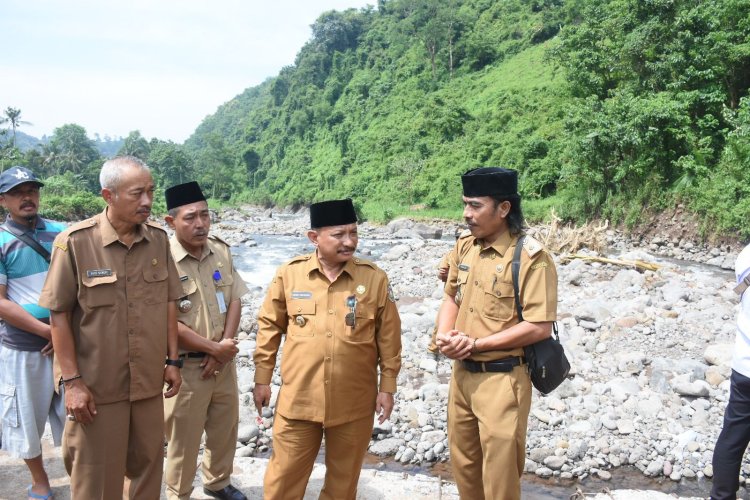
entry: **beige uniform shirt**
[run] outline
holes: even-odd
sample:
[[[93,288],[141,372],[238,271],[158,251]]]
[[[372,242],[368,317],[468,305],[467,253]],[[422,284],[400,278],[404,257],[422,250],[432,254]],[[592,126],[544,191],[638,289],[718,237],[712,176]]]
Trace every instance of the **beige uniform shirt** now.
[[[167,233],[158,226],[147,223],[138,226],[138,233],[130,249],[119,241],[117,234],[107,218],[106,210],[102,213],[76,224],[59,234],[55,240],[49,272],[41,293],[39,304],[53,311],[68,311],[72,313],[72,328],[79,371],[98,404],[145,399],[161,394],[167,347],[167,302],[178,299],[182,291],[175,266],[170,254]]]
[[[240,299],[249,289],[234,267],[229,246],[218,238],[211,236],[204,247],[199,261],[189,254],[174,235],[170,240],[171,251],[182,283],[182,292],[181,301],[186,300],[190,301],[190,308],[187,312],[178,311],[178,320],[200,335],[212,341],[220,341],[223,336],[227,309],[232,301]],[[181,349],[181,353],[186,351]]]
[[[295,258],[279,268],[259,313],[259,329],[254,357],[256,368],[255,383],[270,384],[282,335],[286,334],[281,365],[282,386],[277,403],[277,412],[287,418],[321,422],[328,427],[373,415],[378,388],[378,365],[380,369],[380,392],[396,392],[396,380],[401,364],[401,331],[400,320],[386,274],[371,262],[358,258],[349,261],[335,282],[330,283],[321,270],[315,253]],[[356,296],[355,327],[346,326],[347,297]]]
[[[445,289],[446,294],[454,298],[459,307],[455,328],[474,338],[483,338],[506,329],[518,323],[518,317],[515,304],[511,265],[517,239],[506,231],[489,247],[483,250],[478,240],[473,237],[459,239],[451,256],[456,262],[451,262],[449,274]],[[540,243],[526,235],[522,252],[519,279],[519,291],[524,320],[531,322],[544,322],[557,320],[557,275],[553,260]],[[470,357],[477,361],[489,361],[523,354],[522,347],[510,350],[481,352]]]

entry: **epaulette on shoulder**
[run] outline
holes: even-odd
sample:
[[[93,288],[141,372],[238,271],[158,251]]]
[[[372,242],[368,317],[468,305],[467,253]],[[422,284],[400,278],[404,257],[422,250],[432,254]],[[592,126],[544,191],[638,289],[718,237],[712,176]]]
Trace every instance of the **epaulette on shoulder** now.
[[[231,245],[217,235],[210,234],[209,237],[209,239],[211,239],[223,244],[224,245],[228,247],[231,247]]]
[[[162,231],[166,233],[166,229],[159,223],[151,220],[146,220],[145,224],[152,228],[161,230]]]
[[[67,233],[70,234],[77,231],[84,229],[95,227],[98,223],[97,219],[93,217],[80,221],[71,225],[67,228]]]
[[[544,247],[539,241],[532,237],[527,235],[524,239],[523,246],[524,249],[531,258],[541,251]]]
[[[468,237],[472,235],[471,231],[469,229],[465,229],[461,231],[462,232],[458,235],[457,239],[463,239]]]
[[[301,262],[309,261],[312,256],[312,254],[306,254],[304,255],[300,255],[293,258],[286,262],[286,265],[291,265],[296,263]]]
[[[379,269],[378,266],[371,261],[358,257],[357,257],[353,259],[353,260],[356,265],[359,265],[368,266],[374,269]]]

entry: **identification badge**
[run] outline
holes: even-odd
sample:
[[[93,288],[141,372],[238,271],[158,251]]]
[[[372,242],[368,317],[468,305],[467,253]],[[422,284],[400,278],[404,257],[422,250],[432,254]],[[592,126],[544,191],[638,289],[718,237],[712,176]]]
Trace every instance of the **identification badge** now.
[[[94,270],[87,270],[86,273],[88,278],[105,277],[113,276],[112,275],[112,270],[110,269],[96,269]]]
[[[470,268],[470,266],[465,264],[461,264],[457,267],[459,267],[459,270],[464,271],[468,271]]]
[[[216,296],[219,308],[219,311],[221,314],[226,313],[227,309],[225,301],[223,292],[217,290],[216,295]]]
[[[292,291],[292,298],[295,299],[311,299],[312,297],[312,292],[304,291]]]
[[[178,308],[180,312],[185,313],[189,312],[192,308],[192,303],[189,299],[184,299],[179,301]]]

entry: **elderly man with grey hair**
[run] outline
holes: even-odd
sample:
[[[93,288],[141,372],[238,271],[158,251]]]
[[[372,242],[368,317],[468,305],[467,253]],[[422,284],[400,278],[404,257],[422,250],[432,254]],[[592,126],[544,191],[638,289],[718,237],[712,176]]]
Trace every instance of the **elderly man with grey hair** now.
[[[89,219],[73,225],[54,240],[51,265],[38,303],[51,311],[51,333],[60,368],[59,384],[64,386],[67,420],[63,441],[63,459],[71,480],[72,498],[106,498],[159,499],[163,464],[163,410],[162,387],[166,383],[165,397],[172,397],[178,392],[181,382],[177,341],[176,300],[181,296],[182,290],[165,231],[148,221],[152,204],[154,185],[149,168],[138,158],[125,156],[106,161],[100,173],[101,194],[108,205],[103,212]]]

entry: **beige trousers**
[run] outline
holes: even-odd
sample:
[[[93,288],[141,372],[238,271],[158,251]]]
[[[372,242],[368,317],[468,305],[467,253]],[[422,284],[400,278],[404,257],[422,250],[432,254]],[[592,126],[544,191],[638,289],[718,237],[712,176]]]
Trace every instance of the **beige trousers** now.
[[[276,413],[273,428],[273,452],[264,479],[264,500],[302,500],[323,437],[325,434],[325,455],[326,473],[324,483],[319,498],[327,500],[354,500],[356,496],[357,486],[362,464],[371,436],[374,418],[370,416],[333,427],[323,427],[322,423],[288,419]]]
[[[525,447],[527,424],[531,400],[531,384],[526,365],[518,366],[508,373],[471,373],[465,370],[460,362],[454,362],[449,392],[448,411],[448,434],[452,468],[461,500],[516,500],[521,498],[520,480],[525,464]]]
[[[238,429],[238,393],[235,363],[230,361],[221,371],[219,375],[200,379],[202,359],[186,358],[182,373],[183,382],[179,392],[175,397],[164,400],[165,416],[165,433],[168,441],[165,477],[167,499],[189,499],[192,491],[201,440],[204,430],[206,434],[201,466],[203,485],[210,490],[217,491],[230,484]]]

